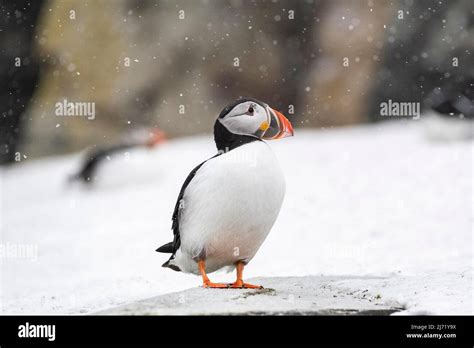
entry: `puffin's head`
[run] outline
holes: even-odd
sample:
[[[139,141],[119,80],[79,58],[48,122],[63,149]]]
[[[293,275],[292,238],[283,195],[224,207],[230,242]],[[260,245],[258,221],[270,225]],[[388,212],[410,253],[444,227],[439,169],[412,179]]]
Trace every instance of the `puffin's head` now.
[[[248,98],[244,98],[235,101],[224,108],[216,121],[226,128],[231,134],[239,135],[250,136],[268,140],[278,139],[295,135],[291,124],[285,116],[279,112],[271,108],[267,104],[257,100]]]
[[[166,133],[158,127],[151,128],[145,127],[140,127],[126,134],[123,140],[124,143],[136,144],[142,146],[153,147],[161,144],[166,142],[167,138]]]

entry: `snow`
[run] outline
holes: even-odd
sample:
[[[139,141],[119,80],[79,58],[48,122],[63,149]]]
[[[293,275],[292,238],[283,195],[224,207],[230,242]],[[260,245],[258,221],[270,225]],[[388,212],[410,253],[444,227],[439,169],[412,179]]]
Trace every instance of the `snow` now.
[[[320,276],[341,276],[338,286],[357,294],[367,288],[372,295],[399,302],[407,309],[401,314],[472,314],[473,283],[472,192],[473,141],[431,142],[425,136],[422,122],[408,120],[404,122],[386,122],[381,124],[325,130],[296,130],[296,137],[270,143],[280,161],[287,180],[287,193],[279,218],[264,244],[244,273],[245,277]],[[99,184],[91,188],[66,183],[67,176],[74,171],[81,159],[81,154],[23,162],[0,172],[1,204],[0,208],[1,268],[1,313],[90,313],[134,301],[194,287],[200,284],[200,278],[159,267],[168,257],[153,250],[171,240],[171,216],[180,187],[190,170],[216,152],[211,135],[173,140],[153,150],[133,150],[121,160],[113,159],[103,168]],[[33,245],[29,255],[5,255],[5,249]],[[213,281],[232,281],[234,274],[210,274]],[[360,277],[384,277],[382,281]]]

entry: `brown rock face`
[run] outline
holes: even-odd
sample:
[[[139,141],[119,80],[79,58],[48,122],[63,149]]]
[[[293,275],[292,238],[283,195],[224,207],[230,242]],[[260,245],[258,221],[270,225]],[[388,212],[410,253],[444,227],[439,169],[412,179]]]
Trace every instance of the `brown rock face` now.
[[[103,0],[93,1],[68,1],[52,0],[44,8],[41,22],[37,29],[36,45],[42,68],[42,78],[29,112],[28,134],[24,149],[29,154],[46,154],[77,150],[90,145],[115,141],[126,130],[143,125],[160,127],[172,137],[212,131],[214,119],[224,105],[241,96],[250,96],[267,102],[287,115],[296,127],[342,126],[368,121],[377,110],[372,101],[374,88],[380,90],[381,72],[387,70],[384,64],[391,59],[386,53],[392,36],[397,38],[397,33],[392,33],[398,10],[403,9],[407,15],[414,6],[396,2],[390,5],[377,1],[260,1],[252,2],[240,0],[166,1]],[[95,103],[94,119],[76,116],[58,116],[55,111],[56,103],[65,101]],[[425,31],[428,24],[421,27],[413,25],[413,31]],[[402,33],[403,22],[397,21],[398,29]]]

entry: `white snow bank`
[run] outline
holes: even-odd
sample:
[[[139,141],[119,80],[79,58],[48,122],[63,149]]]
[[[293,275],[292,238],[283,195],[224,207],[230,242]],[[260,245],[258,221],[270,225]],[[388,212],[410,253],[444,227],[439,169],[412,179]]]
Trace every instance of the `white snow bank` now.
[[[295,137],[271,143],[286,174],[287,191],[281,214],[267,240],[246,270],[246,277],[263,276],[341,275],[394,277],[386,285],[375,290],[381,295],[400,300],[407,305],[408,313],[419,311],[442,314],[472,313],[472,220],[472,159],[473,142],[430,143],[423,137],[420,123],[412,121],[324,131],[296,131]],[[86,313],[141,299],[200,285],[200,278],[160,268],[167,256],[153,250],[172,239],[171,216],[181,184],[192,168],[215,153],[212,136],[203,136],[176,140],[154,150],[132,151],[128,161],[112,161],[104,168],[99,185],[92,189],[65,184],[66,177],[78,166],[79,155],[26,162],[1,171],[0,235],[2,250],[10,250],[8,257],[1,257],[1,309],[3,313]],[[348,279],[343,285],[356,291],[371,284]],[[13,250],[31,245],[28,257],[14,257]],[[233,280],[234,274],[213,274],[211,280]]]

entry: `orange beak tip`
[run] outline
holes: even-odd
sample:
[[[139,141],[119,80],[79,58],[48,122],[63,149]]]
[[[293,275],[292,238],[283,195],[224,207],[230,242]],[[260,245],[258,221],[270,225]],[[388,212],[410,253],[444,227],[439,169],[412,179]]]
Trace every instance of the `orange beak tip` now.
[[[276,110],[272,109],[276,116],[278,117],[281,129],[281,133],[279,137],[277,138],[280,138],[294,136],[294,131],[292,126],[289,120],[280,112]]]

